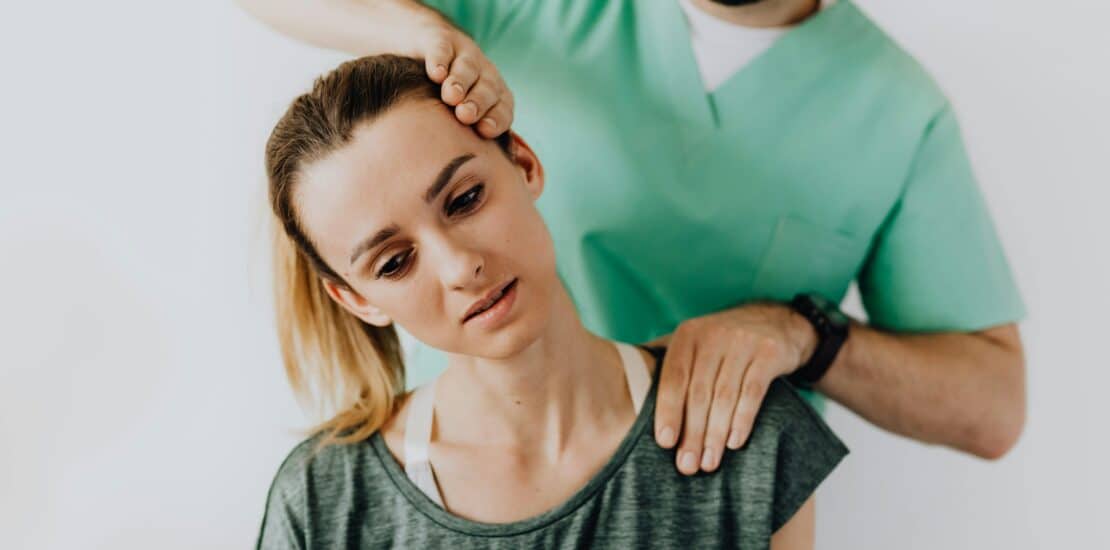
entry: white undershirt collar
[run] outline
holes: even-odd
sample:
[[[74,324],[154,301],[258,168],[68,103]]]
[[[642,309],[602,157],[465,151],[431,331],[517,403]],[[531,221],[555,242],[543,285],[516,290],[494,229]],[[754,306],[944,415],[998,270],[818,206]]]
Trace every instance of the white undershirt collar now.
[[[789,31],[791,27],[759,28],[737,25],[720,19],[696,7],[691,0],[678,0],[683,11],[689,28],[692,48],[705,89],[711,93],[741,69],[769,48],[784,34]],[[823,0],[821,10],[833,4],[835,0]]]

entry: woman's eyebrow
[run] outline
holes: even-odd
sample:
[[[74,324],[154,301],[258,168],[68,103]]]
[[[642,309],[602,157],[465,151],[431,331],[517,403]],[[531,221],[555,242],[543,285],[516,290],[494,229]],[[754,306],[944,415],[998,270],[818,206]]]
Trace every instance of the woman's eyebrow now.
[[[466,153],[455,158],[448,163],[440,172],[433,183],[426,191],[424,197],[425,202],[430,203],[434,201],[436,197],[450,181],[457,169],[476,156],[472,153]]]
[[[352,253],[349,264],[353,265],[360,255],[370,250],[399,233],[400,229],[397,225],[393,224],[376,232],[373,236],[366,239],[356,246]]]
[[[444,189],[458,169],[464,164],[476,156],[472,153],[467,153],[454,158],[443,167],[432,184],[426,191],[424,197],[425,202],[429,203],[433,202],[440,192]],[[353,265],[360,255],[370,250],[399,233],[400,229],[397,225],[392,224],[359,243],[352,252],[349,263]]]

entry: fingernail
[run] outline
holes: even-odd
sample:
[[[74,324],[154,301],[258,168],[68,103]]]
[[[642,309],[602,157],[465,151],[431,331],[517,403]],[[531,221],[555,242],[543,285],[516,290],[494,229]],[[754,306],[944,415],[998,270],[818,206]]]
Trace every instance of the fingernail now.
[[[663,446],[669,447],[675,444],[675,433],[673,429],[669,427],[664,427],[660,434],[660,441]]]
[[[458,93],[463,94],[465,91],[461,85],[461,84],[457,83],[457,82],[452,84],[452,88],[454,88]]]
[[[477,113],[477,107],[475,103],[473,102],[465,102],[462,106],[472,114],[476,115]]]
[[[697,470],[697,459],[694,453],[689,451],[685,451],[682,455],[680,462],[680,469],[687,471]]]
[[[489,118],[485,118],[480,122],[484,127],[490,130],[495,130],[497,126],[495,121]]]
[[[441,65],[436,65],[434,69],[435,70],[437,74],[446,74],[447,69],[446,66],[439,64]]]
[[[738,432],[732,432],[728,440],[727,445],[729,448],[735,450],[739,448],[742,442],[741,439],[741,434]]]
[[[706,448],[703,453],[701,464],[701,470],[711,470],[714,466],[715,460],[716,458],[713,452],[712,448]]]

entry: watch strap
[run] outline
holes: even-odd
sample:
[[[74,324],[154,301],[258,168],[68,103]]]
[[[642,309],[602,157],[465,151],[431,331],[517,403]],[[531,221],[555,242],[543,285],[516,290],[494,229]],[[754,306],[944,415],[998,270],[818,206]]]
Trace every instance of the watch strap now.
[[[790,307],[809,321],[817,335],[818,342],[811,357],[794,372],[786,377],[794,385],[807,388],[811,387],[824,376],[834,361],[847,337],[847,324],[835,322],[824,308],[836,308],[829,301],[806,294],[799,294],[792,300]]]

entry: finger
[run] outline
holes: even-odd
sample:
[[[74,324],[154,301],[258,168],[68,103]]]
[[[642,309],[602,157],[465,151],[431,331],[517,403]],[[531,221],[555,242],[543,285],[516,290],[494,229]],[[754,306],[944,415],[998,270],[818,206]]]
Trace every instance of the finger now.
[[[482,119],[479,123],[479,132],[484,136],[488,138],[496,137],[507,130],[511,128],[514,116],[514,99],[510,90],[502,86],[502,92],[499,100]]]
[[[455,50],[450,40],[446,38],[436,39],[435,43],[430,46],[425,54],[425,60],[426,70],[431,80],[437,83],[442,83],[448,74],[448,67],[450,67],[455,55]]]
[[[499,91],[483,77],[472,87],[464,100],[455,107],[455,113],[460,122],[468,125],[479,121],[499,100]]]
[[[671,448],[677,443],[679,430],[682,421],[691,365],[693,358],[693,342],[680,328],[665,355],[656,398],[655,429],[656,438],[659,445],[665,448]]]
[[[687,392],[683,430],[677,459],[680,472],[689,475],[696,474],[704,456],[703,447],[712,394],[723,358],[722,354],[712,352],[713,345],[704,345],[696,344],[693,365],[691,371],[689,388]],[[708,450],[712,454],[714,450]]]
[[[497,102],[478,123],[478,130],[481,135],[486,138],[492,138],[502,134],[509,129],[511,122],[511,114],[509,107],[505,106],[503,102]]]
[[[755,419],[766,393],[771,380],[769,373],[774,372],[774,362],[779,358],[773,352],[763,351],[757,351],[750,366],[746,371],[742,384],[740,399],[734,414],[728,444],[729,449],[737,449],[743,446],[750,435]]]
[[[478,66],[470,57],[464,54],[455,57],[450,66],[450,72],[443,84],[441,95],[443,101],[449,105],[454,106],[462,102],[471,88],[477,80],[479,75]]]
[[[661,346],[666,347],[670,344],[673,334],[666,334],[661,336],[660,336],[655,339],[643,344],[647,346],[656,347]]]
[[[740,396],[742,380],[752,358],[751,346],[739,345],[727,354],[723,362],[714,387],[712,404],[710,409],[705,438],[701,470],[712,472],[718,467],[726,445],[735,411]]]

